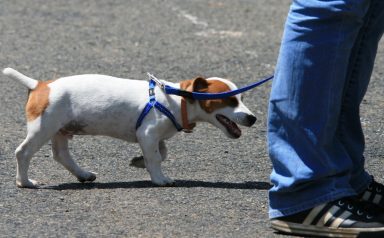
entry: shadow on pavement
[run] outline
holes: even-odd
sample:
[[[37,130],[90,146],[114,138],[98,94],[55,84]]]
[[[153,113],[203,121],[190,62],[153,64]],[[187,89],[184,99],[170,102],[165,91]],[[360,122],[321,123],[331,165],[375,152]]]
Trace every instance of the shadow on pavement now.
[[[149,181],[131,181],[129,182],[122,182],[92,183],[70,183],[62,184],[54,186],[43,186],[39,189],[65,190],[76,190],[99,189],[103,189],[134,188],[163,188],[153,184]],[[212,182],[193,180],[176,180],[174,186],[168,186],[171,187],[186,188],[203,187],[208,188],[231,189],[267,190],[273,186],[269,183],[265,182],[258,182],[248,181],[239,183],[223,182]]]

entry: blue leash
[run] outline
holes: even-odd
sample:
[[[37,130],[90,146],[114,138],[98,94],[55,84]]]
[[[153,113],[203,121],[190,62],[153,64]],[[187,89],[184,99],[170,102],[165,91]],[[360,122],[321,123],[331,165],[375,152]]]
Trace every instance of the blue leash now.
[[[273,79],[274,75],[270,76],[259,81],[244,87],[234,90],[226,92],[218,93],[209,93],[191,92],[172,87],[163,83],[154,76],[153,75],[148,73],[148,77],[149,76],[151,80],[153,80],[168,94],[176,95],[197,100],[201,100],[220,99],[230,97],[244,92],[261,85]]]

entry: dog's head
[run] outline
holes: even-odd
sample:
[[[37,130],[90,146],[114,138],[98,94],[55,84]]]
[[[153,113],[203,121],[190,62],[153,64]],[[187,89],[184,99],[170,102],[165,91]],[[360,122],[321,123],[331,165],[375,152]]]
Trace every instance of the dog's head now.
[[[197,119],[208,122],[220,129],[230,138],[239,138],[241,135],[241,131],[237,124],[249,127],[255,124],[256,118],[252,112],[246,107],[242,101],[242,97],[239,93],[238,95],[222,99],[206,100],[198,100],[198,106],[199,114]],[[221,93],[237,89],[235,84],[228,80],[220,78],[210,78],[206,79],[199,77],[193,80],[185,80],[180,83],[180,88],[189,91],[205,93]],[[195,100],[187,99],[191,103],[195,103]]]

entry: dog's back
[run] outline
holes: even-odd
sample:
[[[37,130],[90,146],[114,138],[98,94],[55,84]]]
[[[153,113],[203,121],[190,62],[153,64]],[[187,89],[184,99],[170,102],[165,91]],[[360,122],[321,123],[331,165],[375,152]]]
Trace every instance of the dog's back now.
[[[139,108],[144,106],[148,96],[147,95],[148,87],[145,81],[121,79],[109,76],[99,75],[77,75],[77,76],[61,78],[49,84],[51,90],[50,101],[52,101],[52,111],[56,112],[61,111],[60,114],[65,115],[67,125],[63,128],[69,130],[73,124],[85,126],[77,132],[81,133],[95,135],[106,135],[127,140],[131,138],[135,138],[135,123],[139,115]]]
[[[46,81],[39,81],[28,77],[10,68],[2,70],[4,74],[16,80],[25,86],[30,90],[28,101],[26,105],[26,115],[28,123],[32,125],[35,122],[44,119],[45,124],[49,123],[51,128],[59,128],[62,133],[69,135],[81,134],[98,135],[105,135],[130,141],[136,142],[135,129],[135,123],[139,116],[141,108],[145,106],[148,96],[148,84],[146,81],[123,79],[110,76],[94,74],[88,74],[65,77],[54,80]]]

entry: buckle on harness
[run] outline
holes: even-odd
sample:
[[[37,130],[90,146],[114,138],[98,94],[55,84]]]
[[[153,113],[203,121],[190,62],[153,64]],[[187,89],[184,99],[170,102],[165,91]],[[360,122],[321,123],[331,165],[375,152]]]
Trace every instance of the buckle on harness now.
[[[149,96],[154,96],[155,95],[155,91],[154,88],[150,88],[149,91]]]
[[[153,75],[148,72],[147,73],[147,74],[150,80],[153,80],[163,91],[165,87],[165,84],[158,79]]]

